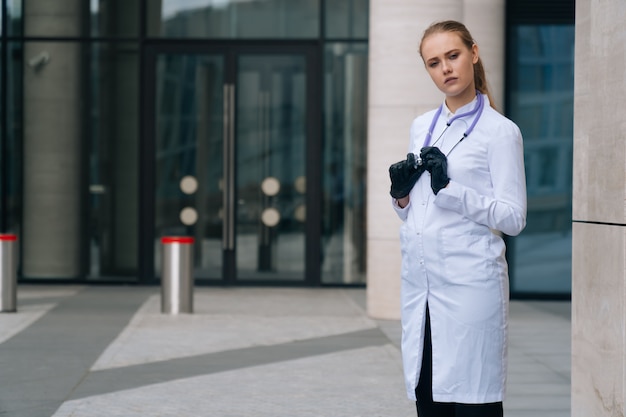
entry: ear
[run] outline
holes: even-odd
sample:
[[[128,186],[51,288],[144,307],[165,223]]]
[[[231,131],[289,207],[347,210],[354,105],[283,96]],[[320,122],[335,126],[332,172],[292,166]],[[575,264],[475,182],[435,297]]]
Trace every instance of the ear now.
[[[475,64],[478,62],[479,58],[479,50],[478,45],[474,43],[471,50],[472,52],[472,63]]]

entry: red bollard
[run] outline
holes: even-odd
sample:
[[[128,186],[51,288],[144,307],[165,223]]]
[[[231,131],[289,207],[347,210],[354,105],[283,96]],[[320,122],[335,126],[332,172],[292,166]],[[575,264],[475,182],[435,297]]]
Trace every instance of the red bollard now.
[[[17,253],[16,249],[17,241],[17,236],[13,234],[0,234],[0,312],[16,312],[17,286]]]
[[[172,314],[187,313],[193,313],[193,250],[194,238],[185,236],[167,236],[161,238],[162,248],[161,306],[162,313]]]

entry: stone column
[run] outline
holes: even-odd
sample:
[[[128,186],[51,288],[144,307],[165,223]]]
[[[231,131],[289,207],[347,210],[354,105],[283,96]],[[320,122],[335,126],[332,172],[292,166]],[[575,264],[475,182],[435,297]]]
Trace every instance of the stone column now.
[[[626,199],[626,154],[625,139],[626,117],[623,110],[626,106],[626,52],[624,48],[624,19],[626,15],[626,4],[621,0],[612,0],[600,3],[589,0],[576,0],[576,11],[573,200],[572,326],[572,417],[625,416],[626,332],[626,213],[624,203]]]
[[[442,93],[435,87],[427,73],[418,52],[419,43],[424,30],[435,21],[453,19],[465,22],[479,44],[484,58],[489,82],[500,107],[502,103],[504,56],[503,50],[504,36],[504,0],[370,0],[368,141],[367,208],[367,311],[373,318],[396,319],[400,316],[400,256],[399,233],[400,222],[392,208],[389,194],[390,182],[388,174],[388,165],[406,157],[409,141],[409,128],[414,117],[439,105],[443,99]]]
[[[484,66],[490,92],[499,111],[504,113],[504,89],[505,67],[505,0],[464,0],[463,14],[463,23],[467,26],[479,47],[479,52]]]
[[[24,140],[23,217],[22,227],[23,243],[23,276],[38,278],[76,278],[82,274],[81,259],[81,246],[83,214],[81,192],[83,182],[82,161],[82,112],[81,45],[73,42],[25,42],[24,47]],[[80,34],[82,21],[80,0],[59,0],[52,2],[26,1],[24,10],[25,34],[33,36],[76,36]]]

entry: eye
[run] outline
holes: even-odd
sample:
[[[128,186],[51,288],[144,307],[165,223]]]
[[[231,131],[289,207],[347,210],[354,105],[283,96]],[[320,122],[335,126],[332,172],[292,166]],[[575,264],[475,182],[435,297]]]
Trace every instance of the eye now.
[[[450,55],[449,58],[453,60],[458,58],[458,53],[454,53]]]
[[[438,62],[436,61],[432,61],[427,65],[431,68],[435,68],[438,64]]]

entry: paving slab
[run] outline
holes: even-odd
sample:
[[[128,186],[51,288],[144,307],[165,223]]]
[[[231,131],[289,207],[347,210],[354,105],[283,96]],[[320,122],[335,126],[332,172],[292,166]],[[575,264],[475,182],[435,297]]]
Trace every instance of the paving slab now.
[[[0,314],[0,414],[14,417],[125,416],[303,416],[346,417],[371,416],[416,416],[414,404],[405,397],[400,350],[401,327],[397,320],[374,320],[365,313],[365,289],[317,288],[224,288],[202,287],[194,289],[194,314],[161,315],[158,287],[30,286],[18,288],[18,313]],[[509,378],[504,414],[509,417],[562,417],[570,415],[570,302],[512,301],[510,319]]]

